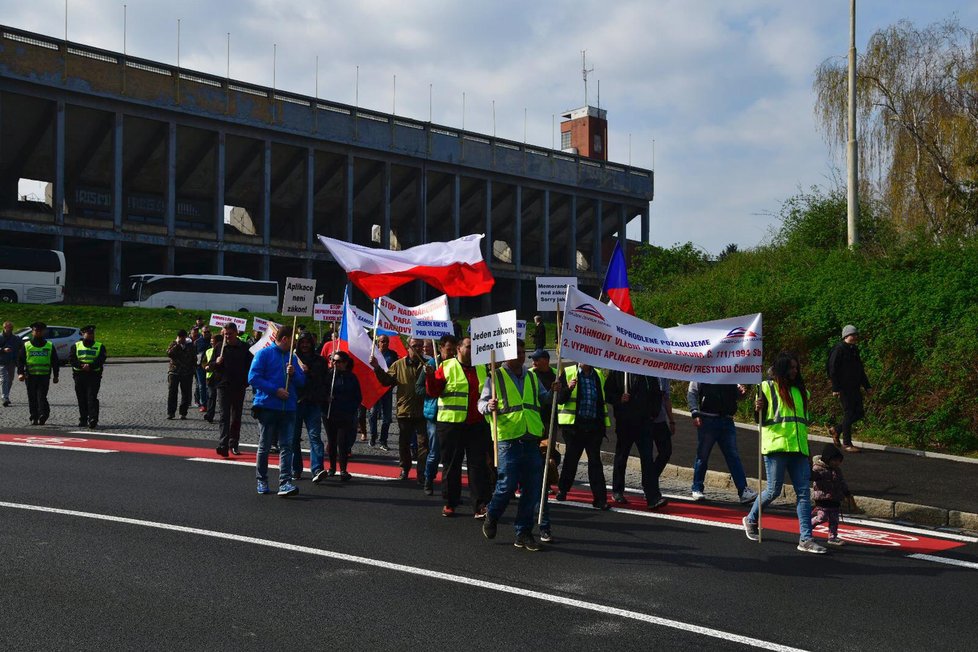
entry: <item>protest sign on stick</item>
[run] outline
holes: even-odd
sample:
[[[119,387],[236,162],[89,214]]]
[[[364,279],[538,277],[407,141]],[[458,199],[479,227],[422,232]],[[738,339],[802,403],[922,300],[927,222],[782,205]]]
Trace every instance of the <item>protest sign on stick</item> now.
[[[221,314],[213,313],[210,317],[209,325],[220,327],[223,327],[230,323],[234,324],[239,332],[244,332],[247,325],[247,319]]]
[[[517,357],[516,334],[516,310],[512,310],[504,312],[472,319],[470,325],[472,348],[472,365],[490,363],[493,351],[498,361],[507,361]]]
[[[282,309],[282,314],[286,316],[293,316],[292,337],[287,365],[291,364],[293,352],[295,347],[297,319],[298,316],[313,316],[315,299],[315,279],[308,279],[287,277]],[[288,389],[290,379],[287,373],[284,389]]]
[[[537,311],[551,311],[556,310],[561,307],[566,298],[566,291],[567,287],[577,288],[578,279],[575,277],[536,277]]]
[[[545,503],[548,499],[548,485],[547,480],[549,465],[552,455],[555,437],[556,417],[558,411],[556,397],[552,392],[552,388],[545,388],[551,391],[551,408],[548,432],[548,440],[544,463],[539,513],[538,514],[538,525],[542,524]],[[557,362],[555,371],[556,379],[560,379],[562,371],[562,353],[560,331],[561,322],[559,305],[557,308],[556,343]]]

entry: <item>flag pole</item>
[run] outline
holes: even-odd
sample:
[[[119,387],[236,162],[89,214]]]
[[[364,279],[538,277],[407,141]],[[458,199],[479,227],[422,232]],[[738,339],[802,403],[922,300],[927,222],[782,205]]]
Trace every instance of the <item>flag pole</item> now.
[[[758,538],[758,543],[762,543],[762,511],[763,505],[762,488],[762,472],[763,468],[762,449],[763,411],[758,411],[758,487],[758,512],[757,516]],[[760,385],[757,386],[758,395],[761,395],[760,389]]]
[[[557,406],[556,397],[551,396],[551,412],[548,432],[548,442],[544,461],[543,476],[541,491],[540,504],[537,521],[538,525],[542,524],[545,503],[548,499],[548,488],[547,475],[554,445],[555,438]],[[559,301],[557,305],[556,347],[557,357],[556,378],[559,379],[562,371],[561,322]],[[565,307],[567,301],[566,297],[569,292],[565,291]]]
[[[496,362],[495,349],[490,351],[490,377],[491,397],[494,401],[497,399],[496,376]],[[498,404],[497,408],[492,411],[492,434],[494,449],[494,464],[498,469],[498,457],[499,453],[498,446],[498,425],[497,420]]]
[[[374,357],[376,348],[377,331],[379,319],[379,303],[376,298],[374,301],[374,323],[373,328],[371,349],[370,353],[370,357]]]
[[[327,411],[327,419],[330,419],[335,384],[336,370],[335,362],[332,358],[336,353],[339,347],[339,337],[337,332],[337,337],[335,340],[331,340],[332,350],[330,354],[330,361],[332,369],[332,374],[329,395],[329,405]],[[344,303],[344,312],[343,319],[346,319],[346,303]],[[334,333],[336,330],[336,322],[333,322],[334,326]]]

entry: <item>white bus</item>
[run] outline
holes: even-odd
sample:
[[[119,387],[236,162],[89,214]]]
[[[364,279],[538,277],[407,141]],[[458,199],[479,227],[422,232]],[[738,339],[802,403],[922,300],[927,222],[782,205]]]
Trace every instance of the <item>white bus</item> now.
[[[64,301],[64,290],[66,270],[64,252],[51,250],[0,246],[0,303],[55,303]]]
[[[137,307],[194,309],[214,311],[232,311],[274,313],[278,312],[279,292],[277,282],[256,280],[240,277],[209,275],[170,275],[142,274],[130,276],[124,299],[124,306]]]

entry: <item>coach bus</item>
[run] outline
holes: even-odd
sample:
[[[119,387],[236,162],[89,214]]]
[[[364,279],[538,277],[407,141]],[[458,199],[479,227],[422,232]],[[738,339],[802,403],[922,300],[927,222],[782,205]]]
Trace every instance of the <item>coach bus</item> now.
[[[0,303],[56,303],[64,301],[64,292],[66,268],[64,255],[62,251],[4,246],[0,246]]]
[[[278,312],[278,282],[255,280],[241,277],[210,275],[173,275],[142,274],[130,276],[123,305],[133,307],[169,308],[273,313]]]

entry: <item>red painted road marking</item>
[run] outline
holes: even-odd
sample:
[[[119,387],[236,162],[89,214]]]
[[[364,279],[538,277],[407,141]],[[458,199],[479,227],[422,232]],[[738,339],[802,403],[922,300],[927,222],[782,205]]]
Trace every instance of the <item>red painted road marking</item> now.
[[[186,458],[202,458],[223,461],[213,448],[120,441],[37,435],[0,434],[0,441],[28,445],[147,454]],[[963,542],[873,528],[862,525],[839,524],[840,537],[850,543],[896,548],[906,552],[921,553],[943,551],[964,546]],[[739,526],[747,510],[674,500],[654,513],[706,522],[729,524]],[[349,470],[353,473],[393,478],[400,474],[399,466],[351,461]],[[768,530],[790,533],[798,533],[797,519],[779,514],[764,514],[763,527]],[[567,500],[588,504],[593,500],[590,491],[582,488],[570,490]],[[615,507],[619,512],[648,512],[643,500],[634,498],[628,504]],[[228,458],[235,461],[255,463],[255,452],[246,452],[241,455]],[[819,527],[814,532],[827,537],[827,528]],[[270,467],[277,465],[277,456],[269,456]]]

